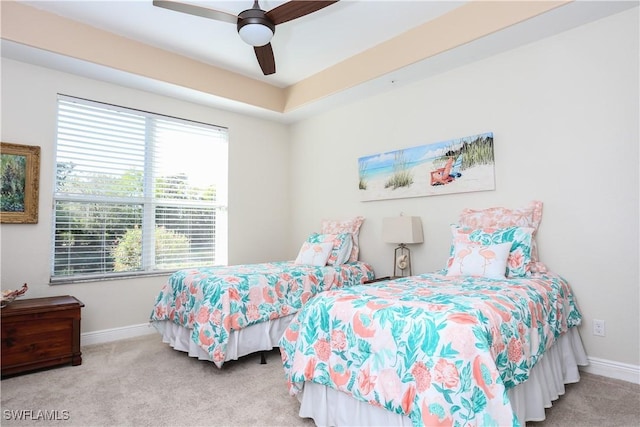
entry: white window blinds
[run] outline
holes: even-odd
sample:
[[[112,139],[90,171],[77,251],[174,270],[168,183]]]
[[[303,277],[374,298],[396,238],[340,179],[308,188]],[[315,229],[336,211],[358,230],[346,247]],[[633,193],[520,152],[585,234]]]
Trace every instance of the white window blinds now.
[[[197,266],[226,264],[228,132],[223,128],[60,95],[58,99],[58,124],[56,154],[56,178],[54,190],[54,224],[52,282],[147,273]]]

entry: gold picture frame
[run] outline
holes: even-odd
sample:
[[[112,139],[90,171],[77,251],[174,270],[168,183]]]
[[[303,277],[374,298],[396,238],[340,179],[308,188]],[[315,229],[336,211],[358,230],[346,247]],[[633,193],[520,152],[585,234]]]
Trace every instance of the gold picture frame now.
[[[1,164],[0,171],[0,186],[1,190],[0,199],[0,223],[29,224],[34,224],[38,222],[39,189],[40,147],[1,142],[0,149]]]

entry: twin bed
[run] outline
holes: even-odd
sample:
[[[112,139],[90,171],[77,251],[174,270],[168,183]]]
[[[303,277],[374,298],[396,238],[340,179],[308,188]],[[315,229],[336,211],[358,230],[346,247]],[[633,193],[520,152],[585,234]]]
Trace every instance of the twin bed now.
[[[321,223],[321,233],[312,233],[302,245],[296,260],[257,264],[184,269],[172,274],[157,296],[150,320],[162,336],[164,341],[177,350],[187,352],[191,357],[214,362],[219,368],[226,362],[253,353],[270,350],[277,346],[278,342],[293,316],[310,298],[324,291],[361,284],[374,277],[373,267],[359,260],[359,231],[364,218],[356,217],[351,219],[338,221],[326,220]]]
[[[367,264],[359,261],[335,266],[322,266],[300,265],[293,262],[276,262],[261,264],[189,269],[181,270],[173,274],[158,295],[150,320],[163,336],[163,341],[169,343],[174,349],[187,352],[191,356],[214,362],[220,368],[226,360],[234,360],[248,354],[273,349],[296,312],[312,297],[323,291],[360,284],[373,277],[373,269]]]
[[[426,274],[323,293],[307,303],[286,330],[280,343],[284,367],[291,394],[297,395],[301,402],[300,416],[313,418],[317,425],[327,426],[358,425],[524,425],[525,420],[544,420],[544,409],[564,391],[564,383],[579,381],[577,365],[587,363],[575,326],[580,323],[580,314],[568,284],[559,276],[549,273],[534,278],[493,279],[474,277],[448,277],[444,274]]]
[[[441,271],[387,281],[363,284],[374,277],[371,266],[356,259],[330,265],[307,266],[296,262],[195,270],[176,273],[159,295],[151,320],[173,347],[222,366],[223,361],[279,346],[289,392],[300,400],[300,414],[323,426],[386,425],[524,425],[526,421],[543,421],[545,408],[563,392],[565,384],[579,381],[578,366],[588,363],[577,329],[582,317],[569,284],[538,261],[535,235],[540,222],[542,203],[534,202],[523,209],[491,208],[483,211],[465,210],[452,228],[452,243],[448,265]],[[323,240],[310,236],[307,246]],[[289,276],[300,278],[289,282]]]

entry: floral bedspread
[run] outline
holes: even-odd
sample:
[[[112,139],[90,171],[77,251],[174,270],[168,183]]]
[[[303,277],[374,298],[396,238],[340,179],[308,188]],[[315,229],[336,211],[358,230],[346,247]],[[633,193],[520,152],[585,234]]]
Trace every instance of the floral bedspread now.
[[[325,290],[360,284],[374,277],[372,266],[362,262],[349,263],[338,266],[317,267],[304,265],[297,265],[292,262],[275,262],[258,264],[186,269],[175,272],[161,290],[155,302],[150,321],[168,320],[192,330],[191,339],[205,350],[217,366],[221,367],[224,361],[230,332],[258,323],[296,313],[311,297]]]
[[[536,362],[558,337],[581,322],[581,314],[568,283],[552,272],[532,278],[490,279],[429,274],[330,291],[318,296],[304,306],[289,325],[279,344],[290,393],[294,395],[302,391],[303,381],[310,381],[342,391],[357,399],[396,413],[409,416],[413,425],[448,426],[478,425],[487,426],[519,425],[506,391],[527,379]]]

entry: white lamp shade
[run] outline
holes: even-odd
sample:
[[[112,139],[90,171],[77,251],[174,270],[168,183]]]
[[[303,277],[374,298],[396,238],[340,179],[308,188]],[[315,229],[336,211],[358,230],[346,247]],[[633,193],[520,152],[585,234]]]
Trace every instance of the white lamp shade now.
[[[258,47],[263,46],[269,43],[275,33],[269,28],[265,25],[257,23],[253,23],[251,24],[247,24],[243,26],[239,30],[239,34],[242,40],[248,44]]]
[[[412,216],[399,216],[397,217],[383,218],[383,226],[382,235],[383,241],[388,243],[405,244],[423,243],[423,231],[420,217]]]

